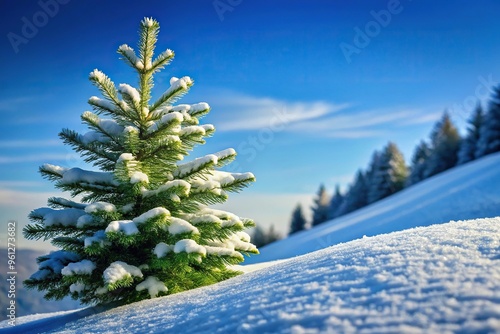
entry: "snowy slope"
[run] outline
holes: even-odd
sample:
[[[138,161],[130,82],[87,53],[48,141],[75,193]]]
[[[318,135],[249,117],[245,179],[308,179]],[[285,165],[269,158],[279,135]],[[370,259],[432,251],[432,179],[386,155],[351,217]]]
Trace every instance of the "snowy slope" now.
[[[366,207],[318,226],[313,229],[297,233],[283,240],[274,243],[260,249],[261,254],[245,260],[245,264],[255,263],[287,258],[304,254],[336,244],[360,238],[364,236],[371,236],[414,227],[443,223],[453,220],[460,220],[500,216],[500,152],[452,169],[428,179],[396,194]]]
[[[95,314],[98,310],[93,308],[77,312],[53,314],[48,318],[36,320],[38,316],[28,316],[18,320],[28,323],[0,330],[1,333],[118,333],[122,332],[133,333],[321,333],[357,332],[370,333],[419,333],[472,332],[491,333],[500,332],[500,218],[495,218],[442,224],[356,240],[292,259],[215,285],[157,299],[144,301]]]

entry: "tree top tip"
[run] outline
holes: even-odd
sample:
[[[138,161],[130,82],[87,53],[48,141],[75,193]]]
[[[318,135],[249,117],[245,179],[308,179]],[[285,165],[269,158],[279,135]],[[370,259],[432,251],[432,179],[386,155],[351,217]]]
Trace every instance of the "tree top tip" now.
[[[141,26],[146,27],[151,27],[155,26],[158,27],[159,25],[158,21],[157,21],[151,17],[145,17],[141,22]]]

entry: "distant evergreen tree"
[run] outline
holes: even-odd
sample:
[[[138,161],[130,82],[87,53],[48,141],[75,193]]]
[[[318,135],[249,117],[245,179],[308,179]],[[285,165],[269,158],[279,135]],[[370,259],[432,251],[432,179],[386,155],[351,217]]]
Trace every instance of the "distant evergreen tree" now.
[[[430,149],[426,142],[422,140],[419,144],[415,149],[412,157],[410,169],[410,174],[407,179],[406,186],[409,186],[417,183],[425,179],[425,172],[427,168],[427,165],[430,154]]]
[[[330,203],[329,197],[323,184],[321,184],[317,194],[317,198],[314,199],[314,204],[312,208],[313,218],[312,216],[312,221],[311,225],[316,226],[328,220],[329,205]]]
[[[259,226],[256,226],[253,230],[252,238],[252,242],[255,244],[258,244],[262,246],[266,244],[267,243],[267,239],[265,231]]]
[[[340,186],[337,184],[335,188],[335,192],[331,199],[329,208],[329,212],[328,215],[329,219],[333,219],[339,216],[340,210],[341,207],[344,201],[344,197],[341,193],[340,190]]]
[[[281,235],[279,232],[275,231],[275,228],[273,224],[271,224],[268,230],[267,235],[267,244],[269,244],[279,240],[283,237]]]
[[[391,195],[403,189],[405,184],[408,173],[408,170],[403,155],[395,144],[390,141],[387,146],[382,151],[377,161],[373,166],[372,177],[369,187],[368,194],[368,202],[372,203]]]
[[[252,243],[257,244],[261,247],[271,243],[280,239],[282,239],[281,238],[280,234],[275,231],[274,226],[272,223],[267,232],[264,230],[259,226],[255,227],[254,230],[252,237]]]
[[[476,158],[499,151],[500,151],[500,85],[495,88],[495,92],[489,105],[488,111],[485,117],[483,125],[480,132],[480,138],[478,144],[478,148],[476,154]]]
[[[367,205],[368,204],[367,199],[368,185],[366,181],[366,176],[362,170],[358,170],[354,181],[350,187],[344,198],[343,202],[339,209],[337,213],[339,217],[340,216],[354,211]]]
[[[461,139],[457,129],[451,120],[449,113],[445,111],[441,119],[436,123],[432,132],[431,133],[431,151],[427,166],[425,173],[425,177],[430,177],[453,167],[457,164],[457,157],[460,146]]]
[[[484,113],[480,103],[478,103],[477,107],[469,120],[469,124],[467,134],[461,145],[458,155],[458,164],[462,164],[471,161],[475,159],[475,155],[477,151],[478,142],[480,138],[480,132],[483,125],[484,119]]]
[[[366,186],[369,187],[372,182],[372,180],[377,169],[378,169],[378,165],[380,160],[381,154],[377,149],[372,155],[368,168],[364,176]],[[367,196],[367,204],[370,204],[369,200]],[[368,192],[368,187],[367,190]]]
[[[292,218],[291,222],[289,235],[304,230],[306,226],[306,220],[304,217],[302,210],[302,205],[298,204],[292,214]]]

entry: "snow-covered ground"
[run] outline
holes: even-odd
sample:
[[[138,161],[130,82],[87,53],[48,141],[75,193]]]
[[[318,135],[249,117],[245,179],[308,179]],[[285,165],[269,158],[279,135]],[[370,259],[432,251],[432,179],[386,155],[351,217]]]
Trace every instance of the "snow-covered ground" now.
[[[452,169],[435,176],[364,208],[320,225],[311,230],[299,232],[283,240],[274,243],[260,249],[261,254],[245,260],[245,264],[250,264],[288,258],[318,250],[336,244],[361,238],[365,235],[370,236],[416,227],[448,222],[452,220],[460,220],[500,216],[500,153],[496,153],[464,165]]]
[[[216,333],[277,333],[358,332],[375,333],[400,332],[423,333],[462,332],[500,333],[500,218],[447,223],[451,220],[500,216],[500,152],[441,174],[367,207],[263,248],[260,255],[251,257],[241,269],[246,274],[215,285],[170,296],[110,309],[95,307],[74,311],[18,317],[17,327],[9,327],[7,322],[0,323],[0,333],[84,332],[105,333],[127,332]],[[429,227],[409,229],[418,226],[433,225]],[[404,231],[380,235],[399,230]]]
[[[500,217],[448,223],[359,239],[278,263],[264,269],[254,271],[218,284],[166,297],[141,302],[104,311],[92,308],[71,313],[54,314],[49,317],[29,316],[19,319],[23,323],[14,328],[3,328],[1,333],[50,333],[54,332],[75,333],[256,333],[445,333],[449,332],[472,333],[500,333]]]

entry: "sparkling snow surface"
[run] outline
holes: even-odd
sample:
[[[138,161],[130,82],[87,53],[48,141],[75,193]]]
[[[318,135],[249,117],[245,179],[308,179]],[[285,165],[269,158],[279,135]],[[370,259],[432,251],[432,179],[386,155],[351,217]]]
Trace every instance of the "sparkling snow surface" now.
[[[20,318],[18,328],[5,329],[6,333],[62,332],[67,333],[257,333],[446,333],[454,332],[467,333],[475,332],[488,333],[500,332],[500,218],[448,223],[359,239],[285,261],[208,287],[116,308],[96,314],[101,309],[91,308],[64,314],[54,314],[50,319],[37,315]]]

